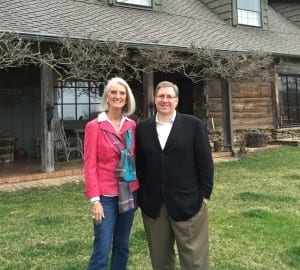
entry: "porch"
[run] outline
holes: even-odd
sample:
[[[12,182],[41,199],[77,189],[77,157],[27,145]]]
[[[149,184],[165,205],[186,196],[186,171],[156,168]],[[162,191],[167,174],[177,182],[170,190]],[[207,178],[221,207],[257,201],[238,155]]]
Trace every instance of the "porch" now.
[[[42,172],[41,167],[41,161],[38,159],[30,159],[26,160],[16,160],[11,163],[0,163],[0,184],[13,183],[17,183],[27,181],[39,180],[44,179],[55,178],[69,176],[82,175],[83,171],[83,164],[82,160],[76,160],[69,162],[61,162],[55,163],[55,171],[51,172]]]

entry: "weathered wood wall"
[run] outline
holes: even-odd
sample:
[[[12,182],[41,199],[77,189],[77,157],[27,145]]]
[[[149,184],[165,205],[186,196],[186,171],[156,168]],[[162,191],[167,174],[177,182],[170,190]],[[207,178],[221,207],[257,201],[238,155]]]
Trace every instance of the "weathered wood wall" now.
[[[207,82],[208,106],[208,113],[209,117],[208,126],[210,130],[215,129],[221,132],[223,132],[223,107],[222,90],[221,81],[219,80],[212,80],[214,81],[209,81]]]
[[[253,129],[273,129],[272,97],[272,92],[271,85],[267,83],[244,83],[236,82],[232,84],[232,102],[233,122],[233,126],[234,130]]]
[[[233,125],[233,130],[238,130],[269,129],[273,129],[272,97],[272,92],[271,85],[266,83],[254,83],[232,82],[232,103]],[[223,104],[221,82],[218,80],[208,82],[209,108],[210,128],[212,128],[212,118],[214,123],[215,129],[222,131],[223,129]]]

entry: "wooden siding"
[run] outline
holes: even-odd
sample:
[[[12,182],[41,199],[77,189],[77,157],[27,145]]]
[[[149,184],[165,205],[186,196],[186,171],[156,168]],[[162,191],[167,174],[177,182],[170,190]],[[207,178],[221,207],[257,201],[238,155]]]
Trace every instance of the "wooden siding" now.
[[[251,83],[232,83],[232,101],[233,123],[234,130],[251,129],[264,129],[273,128],[272,98],[271,85],[267,84]]]
[[[232,85],[232,104],[233,126],[233,130],[238,130],[269,129],[273,128],[272,92],[271,85],[263,83],[252,83],[234,82]],[[215,128],[221,132],[223,129],[223,121],[224,117],[223,112],[223,106],[222,91],[220,80],[215,80],[207,82],[209,99],[209,119],[214,119]]]
[[[222,89],[221,82],[222,81],[218,80],[207,81],[208,94],[209,100],[208,105],[209,103],[209,127],[212,128],[212,123],[211,125],[212,118],[213,120],[215,129],[221,132],[223,132],[223,110]]]

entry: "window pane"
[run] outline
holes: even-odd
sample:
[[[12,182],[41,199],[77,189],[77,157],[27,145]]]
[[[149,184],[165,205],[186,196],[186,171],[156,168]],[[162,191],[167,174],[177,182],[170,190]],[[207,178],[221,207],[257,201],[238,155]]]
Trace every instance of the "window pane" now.
[[[300,95],[298,82],[300,78],[299,76],[294,76],[280,76],[278,81],[279,93],[279,97],[281,117],[281,123],[284,125],[295,125],[300,124]]]
[[[92,103],[96,103],[100,104],[101,98],[100,93],[99,95],[99,90],[97,89],[91,89],[90,96],[90,102]]]
[[[91,104],[90,107],[91,111],[91,115],[94,114],[98,114],[100,111],[100,105],[98,104]]]
[[[63,93],[63,103],[75,103],[75,89],[73,88],[64,88]]]
[[[77,120],[88,120],[89,118],[89,106],[88,104],[86,105],[77,105]]]
[[[77,103],[89,103],[89,97],[88,88],[78,88],[77,91]]]
[[[296,92],[296,78],[294,77],[289,76],[287,79],[288,81],[288,88],[289,92]]]
[[[63,120],[76,120],[75,106],[73,105],[63,105]]]
[[[151,0],[119,0],[115,1],[118,3],[122,3],[135,5],[139,5],[144,6],[151,7]]]
[[[75,82],[65,81],[63,83],[62,81],[62,86],[65,87],[75,87]]]
[[[285,92],[287,91],[286,82],[286,77],[279,77],[278,81],[279,83],[279,91],[281,92]]]
[[[88,82],[82,81],[78,81],[80,82],[76,82],[76,87],[80,88],[80,87],[84,88],[85,86],[87,89],[88,85]]]
[[[242,10],[238,10],[238,24],[241,24],[255,26],[261,26],[261,24],[260,13],[249,11]]]
[[[260,12],[261,11],[260,6],[260,0],[237,0],[237,8],[240,9],[244,9],[244,10]]]

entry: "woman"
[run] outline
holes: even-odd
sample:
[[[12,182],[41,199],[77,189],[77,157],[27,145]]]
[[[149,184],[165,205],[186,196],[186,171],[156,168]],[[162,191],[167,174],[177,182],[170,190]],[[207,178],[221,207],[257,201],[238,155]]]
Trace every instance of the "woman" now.
[[[111,270],[125,270],[127,264],[129,252],[129,237],[135,211],[136,207],[136,192],[139,187],[139,182],[135,179],[131,183],[120,181],[116,176],[116,167],[120,160],[120,151],[125,148],[125,144],[126,134],[132,133],[132,141],[130,145],[131,152],[134,153],[135,149],[135,133],[136,123],[127,117],[135,111],[135,99],[129,86],[122,78],[116,77],[109,80],[104,90],[102,101],[100,107],[100,113],[97,118],[87,123],[85,131],[84,152],[85,194],[92,204],[92,216],[94,223],[94,243],[92,255],[88,266],[88,270],[94,269],[101,270],[107,269],[109,254],[112,245],[111,266]],[[128,197],[122,198],[124,192],[120,192],[124,187],[128,189],[127,195]],[[125,209],[119,209],[124,202],[127,204]]]

